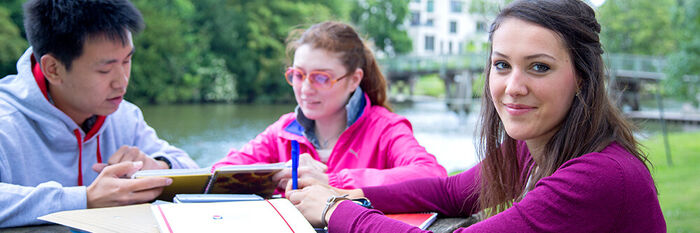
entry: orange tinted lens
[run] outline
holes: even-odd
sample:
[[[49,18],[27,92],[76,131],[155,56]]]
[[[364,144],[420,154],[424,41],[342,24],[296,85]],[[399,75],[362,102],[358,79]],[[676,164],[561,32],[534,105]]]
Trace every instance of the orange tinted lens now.
[[[301,83],[303,80],[303,74],[300,70],[291,68],[290,69],[289,68],[285,74],[285,77],[288,83],[292,84],[292,85],[296,83]]]
[[[316,86],[323,88],[329,88],[331,85],[331,80],[328,74],[322,73],[318,72],[320,73],[313,73],[309,75],[310,78]]]

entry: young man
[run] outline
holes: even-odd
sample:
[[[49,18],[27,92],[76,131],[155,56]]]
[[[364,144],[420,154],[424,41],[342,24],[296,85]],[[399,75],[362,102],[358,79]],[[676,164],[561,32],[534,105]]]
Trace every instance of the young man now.
[[[132,55],[134,51],[131,35],[143,29],[143,19],[138,10],[126,0],[31,0],[24,5],[26,33],[31,46],[17,62],[18,74],[0,79],[0,174],[0,228],[43,223],[37,217],[57,211],[122,205],[146,202],[155,198],[172,181],[168,178],[124,179],[138,170],[147,169],[190,168],[198,167],[183,151],[158,138],[154,130],[146,124],[139,108],[123,99],[129,81]]]

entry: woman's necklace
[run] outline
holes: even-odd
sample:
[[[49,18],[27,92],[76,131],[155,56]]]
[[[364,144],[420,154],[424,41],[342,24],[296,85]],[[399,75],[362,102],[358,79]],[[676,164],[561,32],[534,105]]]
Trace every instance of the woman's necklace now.
[[[320,140],[321,148],[324,149],[329,148],[329,145],[332,140],[339,138],[339,137],[342,133],[342,130],[341,132],[332,137],[328,137],[330,138]]]

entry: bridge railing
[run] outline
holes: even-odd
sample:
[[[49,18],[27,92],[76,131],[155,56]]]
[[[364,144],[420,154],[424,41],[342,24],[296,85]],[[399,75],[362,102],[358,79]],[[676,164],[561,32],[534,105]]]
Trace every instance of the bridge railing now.
[[[469,53],[471,54],[451,55],[421,56],[399,56],[391,58],[379,59],[379,62],[384,72],[388,72],[392,73],[397,72],[427,73],[432,72],[439,72],[447,70],[460,69],[482,69],[486,63],[487,54],[483,53]]]
[[[652,72],[663,73],[666,65],[666,59],[662,57],[648,56],[639,55],[619,54],[611,54],[607,55],[604,55],[603,58],[606,65],[609,70],[624,70],[633,71],[648,72]]]
[[[379,59],[379,62],[385,72],[400,73],[405,72],[420,73],[439,72],[450,69],[475,70],[483,69],[487,62],[488,54],[484,52],[482,53],[471,53],[455,55],[414,56],[416,55],[399,56],[390,58]],[[603,58],[606,65],[609,70],[619,70],[662,73],[666,65],[666,59],[662,57],[622,54],[605,54]]]

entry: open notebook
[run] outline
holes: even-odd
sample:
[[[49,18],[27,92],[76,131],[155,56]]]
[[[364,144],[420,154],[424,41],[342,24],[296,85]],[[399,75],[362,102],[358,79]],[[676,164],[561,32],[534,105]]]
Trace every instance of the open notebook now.
[[[151,209],[158,224],[161,233],[180,232],[279,232],[312,233],[316,232],[300,212],[286,199],[268,199],[270,200],[205,203],[188,203],[153,205]]]
[[[314,229],[297,209],[286,199],[269,199],[271,200],[227,202],[166,204],[157,205],[145,204],[116,207],[62,211],[39,217],[42,220],[89,232],[113,232],[160,233],[175,232],[181,233],[194,232],[278,232],[315,233]]]

